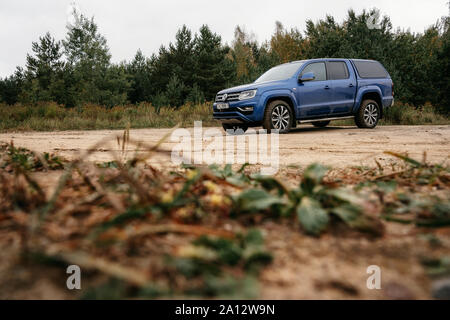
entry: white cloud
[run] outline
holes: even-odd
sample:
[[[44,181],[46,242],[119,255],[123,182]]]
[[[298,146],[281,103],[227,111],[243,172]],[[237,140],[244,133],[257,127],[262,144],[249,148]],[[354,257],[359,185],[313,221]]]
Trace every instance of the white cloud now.
[[[333,15],[340,22],[346,17],[348,8],[352,8],[358,12],[362,10],[377,7],[384,14],[389,15],[395,27],[408,28],[415,32],[421,32],[448,11],[446,0],[423,1],[415,0],[374,0],[370,1],[354,0],[280,0],[276,1],[270,0],[249,1],[235,0],[218,1],[206,0],[173,0],[155,1],[133,0],[122,1],[92,0],[77,0],[77,4],[86,15],[95,17],[101,33],[106,36],[114,62],[131,59],[139,47],[147,55],[157,52],[160,45],[165,45],[174,40],[175,33],[183,23],[196,32],[202,24],[208,24],[213,31],[221,35],[224,41],[231,43],[235,25],[245,25],[247,30],[255,33],[259,41],[268,40],[273,32],[275,20],[279,20],[288,28],[297,27],[303,32],[306,19],[319,20],[327,14]],[[10,75],[17,65],[24,65],[26,53],[31,51],[31,43],[49,31],[59,40],[65,37],[68,5],[74,0],[16,0],[0,2],[0,42],[2,46],[0,53],[0,76]]]

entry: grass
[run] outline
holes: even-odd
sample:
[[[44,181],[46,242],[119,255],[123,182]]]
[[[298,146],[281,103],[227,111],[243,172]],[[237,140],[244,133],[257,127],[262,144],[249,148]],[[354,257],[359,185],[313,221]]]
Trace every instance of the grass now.
[[[22,247],[21,256],[27,259],[15,262],[23,265],[73,264],[91,270],[87,288],[79,298],[95,299],[116,298],[203,297],[258,298],[257,284],[260,271],[272,262],[274,253],[267,251],[263,233],[258,229],[263,221],[282,223],[288,221],[293,229],[317,240],[324,234],[357,232],[360,237],[382,237],[385,232],[384,222],[407,224],[418,227],[436,228],[450,225],[450,170],[449,166],[418,161],[401,154],[389,152],[402,162],[389,168],[348,168],[343,172],[331,174],[328,168],[316,163],[297,173],[295,186],[287,186],[285,179],[250,174],[248,166],[234,172],[229,165],[222,168],[217,166],[201,167],[184,166],[172,172],[158,170],[145,164],[146,157],[137,158],[124,162],[117,158],[114,165],[93,165],[82,158],[71,162],[49,155],[38,155],[25,149],[6,144],[0,148],[0,233],[17,235]],[[40,180],[33,177],[34,171],[61,170],[62,164],[64,171],[50,193],[45,191]],[[135,144],[126,130],[120,143]]]
[[[434,107],[428,104],[418,109],[413,106],[399,102],[396,102],[394,105],[386,110],[383,117],[380,121],[378,125],[441,125],[450,124],[450,118],[437,112]],[[334,125],[354,125],[353,119],[343,120],[331,122]]]
[[[193,126],[194,121],[202,121],[204,126],[220,126],[219,122],[212,119],[211,102],[197,105],[185,105],[177,109],[166,107],[158,109],[148,103],[143,103],[136,105],[117,106],[109,109],[96,105],[86,105],[79,108],[68,109],[51,102],[47,103],[42,102],[34,106],[26,106],[18,104],[13,106],[0,104],[0,131],[40,131],[73,130],[116,129],[122,129],[126,127],[135,128],[169,128],[179,123],[184,127]],[[380,121],[380,125],[433,125],[450,124],[450,118],[436,112],[432,106],[428,105],[416,110],[413,106],[397,103],[387,111],[384,118]],[[353,120],[333,121],[333,125],[354,125]]]
[[[142,103],[136,106],[134,105],[118,106],[108,109],[97,105],[86,105],[79,108],[68,109],[51,102],[49,103],[40,103],[35,106],[16,105],[12,106],[0,104],[0,113],[3,115],[0,118],[0,131],[39,131],[72,130],[117,129],[122,129],[129,126],[133,128],[170,128],[179,123],[183,126],[193,126],[194,121],[202,121],[204,126],[216,126],[221,124],[212,119],[211,105],[207,103],[196,105],[185,105],[177,109],[166,107],[158,109],[147,103]]]

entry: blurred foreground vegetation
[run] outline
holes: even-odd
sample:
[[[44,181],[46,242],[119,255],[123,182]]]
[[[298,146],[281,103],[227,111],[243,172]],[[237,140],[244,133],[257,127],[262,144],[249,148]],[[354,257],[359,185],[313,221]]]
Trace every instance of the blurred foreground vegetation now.
[[[5,253],[15,248],[16,257],[1,260],[15,269],[36,267],[64,269],[69,263],[79,265],[83,271],[83,289],[77,298],[94,299],[116,298],[199,297],[255,298],[259,296],[260,272],[271,265],[279,252],[267,249],[281,244],[264,238],[265,228],[288,225],[291,231],[322,241],[322,234],[327,238],[356,233],[358,239],[366,238],[387,241],[393,236],[385,236],[387,223],[412,225],[419,232],[426,230],[436,245],[445,246],[431,231],[450,225],[450,168],[445,164],[431,164],[392,152],[386,153],[399,159],[389,167],[364,168],[356,167],[335,171],[316,163],[291,175],[290,180],[251,173],[251,168],[245,165],[239,170],[232,170],[231,165],[203,167],[183,166],[172,171],[161,171],[144,163],[159,148],[147,145],[149,152],[124,161],[119,158],[111,162],[94,164],[83,160],[90,151],[71,163],[54,155],[36,153],[10,144],[3,144],[0,149],[0,244]],[[435,273],[448,274],[450,269],[435,259],[425,261],[425,266]],[[137,144],[126,131],[116,142],[122,146]],[[414,241],[412,249],[401,246],[402,255],[416,253],[418,244]],[[60,174],[49,187],[47,179],[52,171]],[[12,294],[17,286],[9,284],[7,293]],[[45,178],[39,178],[38,172],[46,172]],[[48,278],[54,271],[43,275]]]

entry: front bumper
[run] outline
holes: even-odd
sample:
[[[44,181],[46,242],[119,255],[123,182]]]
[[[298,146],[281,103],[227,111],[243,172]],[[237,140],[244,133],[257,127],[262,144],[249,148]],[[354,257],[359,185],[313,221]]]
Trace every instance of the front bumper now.
[[[256,97],[253,99],[240,101],[236,101],[226,102],[230,105],[228,109],[218,110],[217,107],[217,103],[213,103],[213,118],[221,121],[225,123],[256,123],[260,121],[260,115],[258,111],[259,110]],[[252,111],[245,111],[244,108],[249,108],[247,107],[252,107]]]

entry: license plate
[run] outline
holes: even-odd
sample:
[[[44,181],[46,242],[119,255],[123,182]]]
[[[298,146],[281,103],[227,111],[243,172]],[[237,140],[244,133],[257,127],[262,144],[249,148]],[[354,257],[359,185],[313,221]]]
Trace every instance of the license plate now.
[[[227,103],[217,103],[216,107],[217,107],[218,110],[228,109],[229,108],[229,104]]]

